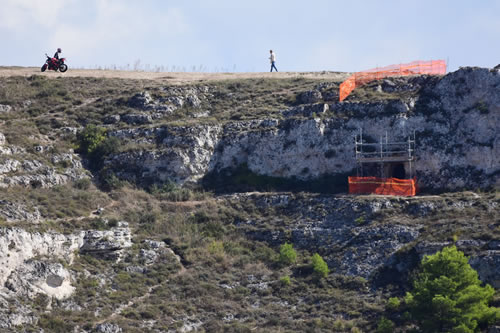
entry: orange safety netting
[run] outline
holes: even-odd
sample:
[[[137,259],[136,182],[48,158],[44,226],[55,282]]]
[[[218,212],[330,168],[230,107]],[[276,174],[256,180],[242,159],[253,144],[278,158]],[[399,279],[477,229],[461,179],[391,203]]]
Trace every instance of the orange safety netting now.
[[[378,194],[389,195],[412,196],[416,195],[417,189],[416,178],[410,179],[387,178],[369,177],[348,177],[349,189],[349,194]]]
[[[446,74],[446,62],[443,60],[432,60],[430,61],[416,61],[406,64],[392,65],[380,68],[377,68],[359,72],[352,75],[340,85],[339,94],[339,100],[342,101],[357,87],[372,81],[393,76],[406,76],[419,74],[442,75]]]

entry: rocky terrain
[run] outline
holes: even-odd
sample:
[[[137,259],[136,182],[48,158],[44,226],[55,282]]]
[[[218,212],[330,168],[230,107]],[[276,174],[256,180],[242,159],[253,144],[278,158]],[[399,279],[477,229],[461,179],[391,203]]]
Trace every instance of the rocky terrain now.
[[[161,80],[82,77],[0,75],[0,332],[160,332],[219,331],[372,332],[383,315],[407,329],[400,315],[386,309],[387,298],[402,296],[410,288],[412,275],[422,257],[453,243],[466,254],[482,281],[500,290],[500,131],[500,70],[467,67],[443,76],[418,76],[384,79],[356,89],[344,102],[338,102],[338,87],[347,73],[312,76],[229,78],[190,82]],[[376,143],[385,132],[396,141],[416,133],[416,172],[421,194],[411,198],[369,195],[347,196],[347,176],[355,174],[354,137],[362,129],[365,140]],[[309,257],[318,252],[331,269],[327,278],[319,279],[313,275]],[[295,265],[284,265],[279,259],[279,249],[283,243],[292,243],[299,256]],[[492,304],[500,305],[498,291]]]

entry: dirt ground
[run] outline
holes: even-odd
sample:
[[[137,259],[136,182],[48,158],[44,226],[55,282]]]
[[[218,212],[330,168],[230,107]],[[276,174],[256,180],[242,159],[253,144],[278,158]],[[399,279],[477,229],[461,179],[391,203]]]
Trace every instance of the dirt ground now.
[[[0,77],[21,76],[42,75],[50,78],[65,77],[93,77],[112,78],[167,81],[170,83],[177,83],[179,84],[193,82],[214,81],[240,79],[263,78],[299,78],[316,79],[336,81],[342,81],[348,77],[351,73],[321,71],[323,72],[275,72],[271,73],[267,72],[229,73],[212,73],[190,72],[157,72],[135,71],[107,70],[71,69],[64,73],[49,71],[42,73],[38,67],[0,67]]]

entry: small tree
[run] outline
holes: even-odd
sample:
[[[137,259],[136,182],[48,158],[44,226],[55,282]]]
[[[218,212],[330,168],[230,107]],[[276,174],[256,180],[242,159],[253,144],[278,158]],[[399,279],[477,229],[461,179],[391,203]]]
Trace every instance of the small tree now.
[[[117,152],[120,142],[119,138],[113,137],[108,137],[106,128],[98,127],[94,125],[88,125],[77,135],[78,145],[77,152],[78,152],[86,156],[89,161],[89,167],[94,170],[98,170],[102,168],[104,160],[107,156]]]
[[[279,262],[284,265],[288,265],[293,264],[295,263],[297,258],[297,254],[295,250],[293,249],[293,245],[291,244],[286,243],[282,245],[281,244],[280,251]]]
[[[479,325],[488,325],[500,318],[500,313],[499,309],[487,306],[494,294],[494,290],[490,285],[482,286],[477,273],[468,263],[468,259],[463,252],[457,250],[455,246],[449,246],[433,255],[425,256],[422,261],[420,271],[414,282],[414,290],[406,295],[405,301],[409,308],[411,316],[419,325],[422,332],[476,332]]]
[[[395,328],[395,324],[390,320],[384,317],[382,317],[379,321],[378,323],[376,332],[379,333],[391,333],[393,332]]]
[[[314,272],[319,278],[322,278],[327,276],[329,272],[329,269],[327,264],[323,259],[318,253],[315,253],[312,257],[311,259]]]
[[[78,144],[77,151],[85,155],[92,154],[97,148],[107,137],[106,129],[102,127],[98,127],[92,124],[86,126],[82,131],[77,134]]]

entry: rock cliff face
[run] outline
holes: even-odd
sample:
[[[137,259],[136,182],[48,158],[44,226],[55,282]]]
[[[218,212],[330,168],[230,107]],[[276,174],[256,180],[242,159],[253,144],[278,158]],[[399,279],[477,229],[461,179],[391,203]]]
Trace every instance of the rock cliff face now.
[[[480,205],[483,213],[495,215],[499,208],[498,202],[491,201],[482,206],[483,199],[479,197],[464,198],[458,204],[435,198],[361,198],[347,196],[306,198],[287,194],[273,195],[245,194],[228,195],[229,200],[240,204],[246,201],[251,201],[264,211],[272,209],[276,210],[276,215],[265,219],[240,221],[237,225],[251,237],[277,246],[288,241],[300,248],[319,253],[324,257],[332,271],[349,276],[361,277],[377,283],[384,279],[390,281],[387,271],[395,274],[394,279],[414,268],[425,254],[432,254],[451,242],[431,243],[423,240],[422,234],[429,226],[428,217],[440,214],[455,216],[462,214]],[[464,239],[457,243],[458,247],[471,256],[470,263],[478,272],[483,281],[498,287],[498,262],[500,255],[498,240],[485,241]],[[274,225],[274,231],[269,233],[269,225]]]
[[[117,260],[122,250],[131,246],[131,237],[130,230],[125,222],[120,222],[119,227],[106,231],[89,230],[67,235],[54,232],[31,232],[18,228],[0,228],[0,304],[6,304],[10,302],[18,302],[23,299],[34,299],[40,295],[46,295],[48,299],[63,300],[71,296],[75,289],[74,285],[76,281],[75,272],[70,271],[59,262],[71,265],[76,254],[90,254],[97,257]],[[37,320],[30,313],[30,309],[18,303],[18,310],[14,313],[10,313],[8,307],[4,307],[0,312],[0,328],[10,328]]]
[[[309,180],[325,175],[345,174],[351,172],[355,166],[353,147],[354,136],[362,129],[366,139],[378,142],[380,136],[388,132],[392,140],[405,140],[408,135],[415,132],[417,140],[417,158],[416,169],[420,186],[432,189],[488,188],[499,186],[500,149],[498,128],[500,121],[499,71],[477,68],[465,68],[449,74],[440,79],[412,80],[397,84],[388,80],[373,88],[392,92],[398,89],[415,93],[411,96],[372,102],[349,101],[306,105],[282,111],[281,119],[267,119],[248,121],[232,121],[224,125],[171,126],[112,132],[116,136],[130,138],[139,142],[145,141],[159,143],[156,150],[126,152],[109,158],[107,162],[120,176],[133,182],[150,181],[196,182],[210,172],[219,172],[225,169],[233,169],[244,162],[253,173],[268,176]]]

